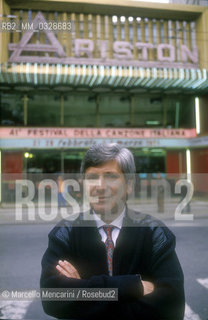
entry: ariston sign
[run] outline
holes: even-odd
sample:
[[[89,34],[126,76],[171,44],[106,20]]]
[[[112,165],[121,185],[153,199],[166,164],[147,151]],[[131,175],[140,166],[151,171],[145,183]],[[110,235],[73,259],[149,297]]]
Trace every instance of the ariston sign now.
[[[118,41],[110,42],[109,40],[91,39],[72,39],[72,56],[68,57],[67,58],[66,53],[61,44],[58,40],[54,32],[48,28],[42,29],[40,30],[39,26],[46,25],[48,24],[41,12],[38,13],[32,22],[33,29],[24,33],[19,43],[10,43],[8,49],[12,52],[9,59],[10,62],[52,63],[97,65],[122,66],[150,67],[167,68],[198,68],[198,52],[197,47],[190,48],[185,44],[176,47],[169,43],[162,43],[155,45],[151,43],[141,42],[136,42],[133,44],[126,41]],[[30,41],[33,35],[37,30],[44,32],[48,40],[48,44],[42,43],[31,43]],[[149,54],[152,50],[152,56],[155,56],[155,60],[149,60]],[[136,59],[133,53],[133,49],[136,49],[137,55]],[[45,55],[45,53],[54,53],[54,56]],[[109,49],[112,53],[112,59],[109,55]],[[44,52],[44,55],[37,54],[39,52]],[[30,52],[30,55],[25,55],[26,52]],[[95,51],[99,56],[94,56]],[[31,51],[35,53],[35,55],[31,55]]]

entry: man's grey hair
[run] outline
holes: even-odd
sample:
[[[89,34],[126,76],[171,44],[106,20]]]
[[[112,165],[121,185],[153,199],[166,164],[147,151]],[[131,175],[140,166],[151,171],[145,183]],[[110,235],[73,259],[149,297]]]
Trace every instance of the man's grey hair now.
[[[133,175],[136,171],[135,163],[133,155],[130,150],[116,143],[114,143],[108,144],[105,143],[101,144],[96,144],[89,148],[84,157],[81,164],[81,168],[80,170],[83,175],[89,167],[95,167],[112,160],[116,160],[120,168],[123,173],[129,175]]]

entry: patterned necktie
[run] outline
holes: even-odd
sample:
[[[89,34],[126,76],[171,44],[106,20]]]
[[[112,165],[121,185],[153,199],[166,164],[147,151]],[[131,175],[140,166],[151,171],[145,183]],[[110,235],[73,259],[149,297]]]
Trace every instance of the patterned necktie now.
[[[103,228],[107,236],[107,238],[105,242],[106,249],[107,251],[108,267],[109,273],[111,277],[112,275],[113,267],[112,260],[113,262],[113,258],[114,244],[112,238],[112,232],[114,228],[114,226],[113,226],[105,225],[107,226],[103,226]]]

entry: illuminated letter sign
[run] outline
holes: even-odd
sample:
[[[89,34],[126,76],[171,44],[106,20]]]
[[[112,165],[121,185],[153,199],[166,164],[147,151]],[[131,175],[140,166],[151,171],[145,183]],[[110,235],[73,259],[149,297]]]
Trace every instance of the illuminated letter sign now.
[[[115,41],[113,44],[114,56],[115,59],[132,59],[133,57],[132,52],[131,54],[131,49],[133,49],[133,47],[129,42],[121,41]]]
[[[171,62],[175,61],[175,50],[174,46],[173,46],[169,44],[159,44],[157,47],[157,52],[158,60],[161,61],[167,61]],[[165,49],[169,50],[169,56],[164,56],[163,53]]]
[[[83,53],[87,55],[89,57],[87,58],[92,58],[92,54],[94,47],[93,41],[89,39],[75,39],[75,55],[76,57],[80,57]]]
[[[68,64],[90,64],[111,66],[115,65],[124,66],[129,65],[137,67],[164,67],[179,68],[183,69],[188,68],[198,68],[198,55],[196,46],[192,50],[184,44],[181,44],[179,48],[180,52],[180,59],[176,53],[176,47],[168,43],[164,43],[155,45],[151,43],[139,42],[132,43],[125,41],[115,41],[95,39],[72,39],[72,44],[74,49],[70,57],[66,57],[66,53],[54,33],[50,30],[46,28],[45,30],[40,29],[41,25],[47,26],[47,22],[41,12],[38,12],[31,24],[34,28],[29,30],[24,33],[19,43],[10,43],[8,47],[12,54],[10,55],[9,62],[25,62],[52,63],[57,64],[61,63]],[[31,43],[31,38],[37,30],[44,33],[48,40],[49,44],[41,43]],[[149,52],[150,50],[154,52],[151,56],[158,57],[154,60],[149,60]],[[51,52],[56,54],[54,55],[40,55],[39,52]],[[35,52],[35,55],[23,55],[24,52]],[[138,53],[137,58],[133,53],[133,48],[136,48]],[[110,55],[109,52],[113,52],[113,59]],[[96,55],[100,55],[95,57],[95,48],[96,50]]]
[[[152,49],[154,48],[153,44],[149,43],[143,43],[137,42],[135,45],[138,50],[141,49],[142,51],[142,60],[147,61],[148,59],[148,49]]]
[[[194,63],[197,63],[198,61],[198,52],[196,46],[194,49],[193,47],[193,52],[190,51],[187,46],[183,45],[181,45],[181,50],[182,60],[183,62],[187,62],[188,58]]]

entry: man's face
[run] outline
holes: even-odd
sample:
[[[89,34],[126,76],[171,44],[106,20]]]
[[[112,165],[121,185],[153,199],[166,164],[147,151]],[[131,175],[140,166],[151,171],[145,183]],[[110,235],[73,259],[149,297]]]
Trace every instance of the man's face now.
[[[111,220],[111,219],[105,219],[104,215],[107,213],[111,213],[112,215],[112,220],[122,212],[125,204],[127,195],[131,190],[131,185],[127,184],[124,175],[119,166],[116,160],[112,160],[95,167],[90,167],[86,170],[85,175],[86,181],[91,180],[97,185],[89,185],[89,194],[91,198],[94,197],[94,199],[90,201],[90,205],[96,213],[100,214],[103,220]]]

